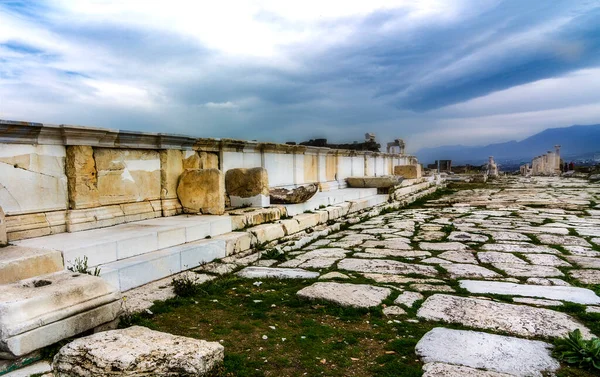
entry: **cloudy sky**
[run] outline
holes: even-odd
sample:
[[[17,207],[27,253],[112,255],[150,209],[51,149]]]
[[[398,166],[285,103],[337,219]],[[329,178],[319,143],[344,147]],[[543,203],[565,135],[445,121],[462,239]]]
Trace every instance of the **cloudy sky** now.
[[[374,132],[382,143],[402,136],[407,142],[409,150],[447,144],[477,145],[523,138],[549,127],[600,123],[600,0],[363,0],[151,1],[72,0],[42,1],[0,0],[0,118],[7,119],[186,134],[197,136],[283,141],[325,137],[336,143],[362,139],[365,132]]]

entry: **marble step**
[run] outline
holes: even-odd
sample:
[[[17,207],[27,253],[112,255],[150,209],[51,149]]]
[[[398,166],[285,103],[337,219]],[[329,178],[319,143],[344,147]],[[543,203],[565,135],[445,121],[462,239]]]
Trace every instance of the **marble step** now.
[[[121,309],[121,293],[101,278],[67,271],[62,271],[32,278],[9,284],[0,285],[0,346],[0,358],[20,357],[64,339],[112,321],[117,317]]]
[[[100,276],[114,286],[122,291],[126,291],[189,269],[195,268],[204,263],[217,259],[225,257],[227,253],[227,241],[222,239],[205,239],[180,245],[166,248],[121,260],[100,265]]]
[[[45,249],[15,246],[0,247],[0,284],[7,284],[16,282],[20,280],[64,270],[63,259],[60,251]]]
[[[77,258],[87,257],[89,268],[145,254],[223,234],[232,231],[231,217],[227,216],[195,215],[181,215],[170,217],[164,217],[117,225],[111,227],[71,233],[64,233],[18,241],[13,243],[20,246],[62,251],[65,267],[69,267],[74,264]]]

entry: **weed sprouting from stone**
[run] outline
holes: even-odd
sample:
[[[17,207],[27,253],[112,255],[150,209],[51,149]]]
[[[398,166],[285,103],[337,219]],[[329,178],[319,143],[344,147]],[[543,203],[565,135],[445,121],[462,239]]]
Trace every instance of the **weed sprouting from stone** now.
[[[100,276],[101,270],[99,267],[96,267],[92,270],[89,269],[88,264],[88,257],[84,256],[83,258],[76,258],[74,262],[68,262],[72,264],[67,268],[68,270],[74,272],[96,276]]]

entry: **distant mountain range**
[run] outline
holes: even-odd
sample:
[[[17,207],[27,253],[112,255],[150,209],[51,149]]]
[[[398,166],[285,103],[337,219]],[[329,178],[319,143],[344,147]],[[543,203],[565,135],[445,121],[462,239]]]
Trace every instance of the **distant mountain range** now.
[[[499,162],[531,161],[532,158],[545,153],[550,150],[554,151],[554,145],[561,145],[561,156],[573,158],[600,153],[600,124],[594,125],[576,125],[568,127],[547,129],[521,141],[512,141],[484,146],[469,146],[455,145],[421,149],[416,154],[420,162],[425,164],[432,163],[436,160],[448,159],[453,161],[453,165],[462,164],[470,164],[477,165],[485,163],[489,156],[494,156],[495,160]]]

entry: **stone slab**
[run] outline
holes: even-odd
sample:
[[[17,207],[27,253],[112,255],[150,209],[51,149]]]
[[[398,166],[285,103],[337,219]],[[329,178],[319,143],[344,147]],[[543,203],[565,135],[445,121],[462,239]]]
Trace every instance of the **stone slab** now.
[[[600,270],[584,269],[579,270],[573,270],[569,271],[569,275],[584,284],[600,284]]]
[[[462,243],[458,242],[441,242],[437,243],[433,242],[419,242],[419,248],[423,250],[436,251],[457,251],[466,250],[470,247]]]
[[[441,258],[447,260],[458,263],[475,264],[479,264],[473,253],[469,252],[461,251],[447,251],[441,253],[437,255],[437,258]]]
[[[416,274],[435,277],[437,275],[437,271],[434,267],[428,266],[405,263],[392,260],[378,259],[370,260],[351,258],[347,258],[338,262],[338,269],[342,270],[369,273],[392,274]]]
[[[60,271],[64,269],[62,255],[60,251],[45,249],[34,248],[14,246],[8,246],[0,249],[0,284],[6,284],[33,277],[43,275]]]
[[[550,286],[528,285],[503,282],[467,280],[463,280],[459,282],[461,287],[472,293],[480,294],[484,293],[508,295],[513,296],[536,297],[554,300],[559,300],[588,305],[600,304],[600,298],[592,290],[578,287],[560,286]]]
[[[525,257],[527,259],[534,265],[548,266],[555,267],[572,267],[570,264],[555,255],[543,254],[526,254]]]
[[[448,240],[454,241],[469,242],[486,242],[490,239],[487,235],[464,232],[454,231],[448,236]]]
[[[448,272],[452,278],[476,277],[481,278],[498,278],[502,276],[494,271],[488,269],[477,265],[467,264],[442,264],[441,267],[448,271]]]
[[[499,263],[494,263],[493,265],[494,267],[504,271],[507,275],[515,277],[550,277],[565,276],[561,271],[554,267],[546,266],[529,265],[521,264]]]
[[[154,331],[144,327],[135,326],[124,329],[107,331],[77,339],[61,348],[54,358],[53,365],[54,373],[62,377],[82,377],[115,375],[142,376],[157,375],[170,377],[181,376],[206,376],[216,367],[223,362],[224,352],[224,347],[217,342],[210,342]]]
[[[501,263],[522,264],[526,264],[528,263],[512,254],[504,252],[495,252],[489,251],[491,252],[481,252],[477,253],[477,256],[482,263],[490,263],[488,264],[497,263]]]
[[[530,306],[501,303],[489,300],[454,296],[443,294],[434,294],[425,300],[417,313],[418,317],[429,320],[460,324],[471,328],[492,330],[525,337],[538,337],[549,338],[564,337],[570,332],[576,329],[580,329],[584,338],[589,339],[593,336],[589,329],[577,322],[567,314],[543,308],[535,308]]]
[[[319,282],[304,288],[297,292],[298,296],[305,299],[328,301],[343,306],[347,306],[365,308],[377,306],[391,294],[391,289],[362,284],[339,283],[329,282]]]
[[[537,245],[525,243],[521,243],[519,244],[486,244],[482,246],[482,250],[491,251],[507,252],[516,253],[541,253],[556,254],[560,253],[557,250],[547,246],[541,245]]]
[[[489,371],[462,366],[436,362],[434,363],[428,363],[423,366],[424,373],[422,377],[514,377],[508,374]]]
[[[533,377],[531,376],[541,377],[547,373],[551,373],[560,368],[560,363],[551,356],[552,345],[544,342],[491,334],[473,331],[457,330],[442,328],[435,328],[426,334],[417,344],[415,348],[417,354],[427,363],[439,362],[509,374],[514,376]]]
[[[286,279],[311,279],[319,277],[319,273],[297,268],[285,268],[263,267],[246,267],[237,273],[238,276],[251,279],[269,278]]]
[[[414,303],[420,300],[424,299],[424,297],[421,293],[408,291],[406,291],[402,293],[395,299],[394,303],[397,304],[406,306],[410,308],[414,305]]]

